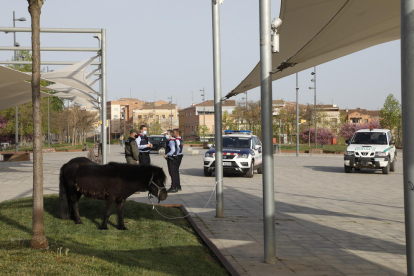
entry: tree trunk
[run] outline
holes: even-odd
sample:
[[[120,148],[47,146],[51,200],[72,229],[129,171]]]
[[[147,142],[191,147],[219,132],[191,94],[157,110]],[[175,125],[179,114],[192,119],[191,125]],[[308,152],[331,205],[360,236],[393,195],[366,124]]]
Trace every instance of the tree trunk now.
[[[31,247],[38,249],[46,249],[48,246],[48,242],[45,235],[44,224],[43,184],[43,167],[42,144],[42,120],[41,107],[40,84],[40,17],[43,0],[28,0],[29,8],[29,12],[31,16],[32,40],[32,84],[31,82],[32,90],[33,112],[34,131],[33,154],[33,219],[31,243]]]

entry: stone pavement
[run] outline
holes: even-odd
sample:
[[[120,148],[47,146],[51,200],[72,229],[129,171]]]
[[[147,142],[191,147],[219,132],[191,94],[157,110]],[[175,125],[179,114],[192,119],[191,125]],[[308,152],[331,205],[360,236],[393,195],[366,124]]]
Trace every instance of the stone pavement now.
[[[200,227],[242,275],[406,275],[405,241],[402,174],[402,159],[398,160],[396,172],[386,176],[379,172],[364,170],[357,173],[344,174],[342,155],[319,155],[310,156],[276,155],[275,160],[275,193],[277,264],[273,265],[263,263],[262,179],[258,173],[251,179],[236,175],[226,175],[224,179],[224,218],[215,218],[215,206],[214,197],[207,207],[203,209],[212,193],[215,185],[214,177],[204,177],[202,169],[203,149],[198,156],[185,155],[181,169],[182,192],[170,195],[164,204],[183,204],[189,212],[199,213],[193,216]],[[23,197],[32,196],[32,162],[14,162],[12,163],[0,163],[0,183],[2,190],[0,201]],[[58,193],[58,176],[61,165],[76,156],[85,156],[85,153],[52,153],[44,155],[45,177],[44,186],[45,194]],[[123,162],[122,147],[113,145],[107,160]],[[152,162],[166,169],[166,161],[158,154],[151,154]],[[129,198],[136,201],[149,202],[145,194],[137,194]]]

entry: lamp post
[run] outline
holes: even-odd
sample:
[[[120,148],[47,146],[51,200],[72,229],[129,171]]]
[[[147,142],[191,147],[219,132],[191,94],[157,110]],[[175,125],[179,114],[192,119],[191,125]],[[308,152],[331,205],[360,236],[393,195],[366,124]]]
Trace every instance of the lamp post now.
[[[171,97],[168,97],[169,101],[170,109],[171,114],[170,112],[170,127],[171,131],[173,127],[172,126],[172,94]]]
[[[18,149],[18,107],[16,104],[15,109],[15,151],[17,154],[19,150]],[[15,11],[13,11],[13,28],[15,28],[15,21],[25,21],[27,20],[23,17],[16,19],[15,16]],[[13,32],[14,42],[14,47],[18,47],[20,46],[16,41],[16,32]],[[17,51],[14,51],[14,60],[16,60],[18,59],[17,55]]]
[[[298,83],[298,73],[296,73],[296,156],[299,156],[299,112],[298,95],[299,88]]]
[[[203,104],[203,115],[204,113],[203,118],[204,121],[203,126],[203,142],[205,142],[205,130],[206,126],[205,121],[205,90],[204,88],[200,90],[202,92],[201,96],[204,98],[202,98]]]
[[[245,97],[242,97],[242,100],[245,100],[245,108],[246,112],[245,110],[246,114],[245,112],[246,116],[246,123],[245,127],[247,131],[247,123],[248,113],[247,115],[248,110],[248,106],[247,99],[248,101],[247,96],[247,92],[247,91],[243,93],[245,93]]]
[[[315,149],[317,149],[317,116],[316,99],[316,67],[315,65],[313,73],[312,71],[311,74],[313,77],[314,78],[310,80],[314,83],[314,87],[309,87],[309,89],[314,90],[314,103],[315,121]]]

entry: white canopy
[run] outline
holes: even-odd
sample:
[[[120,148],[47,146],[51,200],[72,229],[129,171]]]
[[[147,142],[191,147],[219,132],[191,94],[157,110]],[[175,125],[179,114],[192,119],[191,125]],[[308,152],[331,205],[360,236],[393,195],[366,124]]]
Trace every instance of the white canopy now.
[[[58,98],[69,100],[74,102],[80,105],[92,107],[97,107],[96,103],[95,105],[95,100],[88,100],[83,97],[76,96],[66,93],[62,92],[58,92],[58,93],[53,94],[53,96],[60,97]]]
[[[31,84],[25,81],[31,79],[31,75],[6,67],[0,66],[0,110],[4,110],[18,105],[27,103],[32,101],[32,93]],[[49,94],[41,92],[41,98],[49,96]],[[48,90],[47,88],[41,87],[42,90]]]
[[[87,74],[86,72],[90,65],[96,58],[96,56],[86,60],[54,71],[42,74],[42,78],[54,82],[66,85],[86,92],[91,93],[98,94],[88,83]]]
[[[272,53],[273,71],[272,80],[276,80],[295,73],[341,57],[379,44],[400,38],[400,1],[396,0],[338,0],[334,1],[318,0],[308,0],[304,1],[294,0],[282,0],[280,17],[283,22],[278,31],[280,35],[280,53]],[[228,98],[259,86],[260,86],[260,62],[247,77],[233,90],[224,97]]]
[[[55,94],[53,95],[60,97],[59,95],[69,94],[69,96],[75,96],[84,98],[88,100],[94,101],[95,99],[91,94],[71,87],[63,84],[57,83],[55,84],[54,84],[47,86],[49,89],[55,91],[60,92],[62,93]]]

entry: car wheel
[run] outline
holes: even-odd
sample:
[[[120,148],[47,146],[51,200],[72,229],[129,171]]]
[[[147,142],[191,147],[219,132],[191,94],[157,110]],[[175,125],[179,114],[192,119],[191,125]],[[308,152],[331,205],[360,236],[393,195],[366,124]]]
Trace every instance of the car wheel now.
[[[390,165],[390,170],[391,172],[395,172],[396,164],[396,157],[394,157],[394,159],[392,163]]]
[[[245,177],[250,178],[252,178],[254,174],[254,163],[252,160],[251,165],[248,171],[246,172]]]
[[[258,175],[259,174],[262,174],[263,172],[263,168],[261,165],[257,170]]]
[[[204,176],[208,177],[212,176],[212,172],[209,171],[208,168],[204,168]]]
[[[345,172],[346,173],[351,173],[352,168],[349,166],[344,166]]]
[[[387,166],[382,168],[382,173],[385,174],[389,174],[390,168],[390,161],[389,163],[388,161]]]

